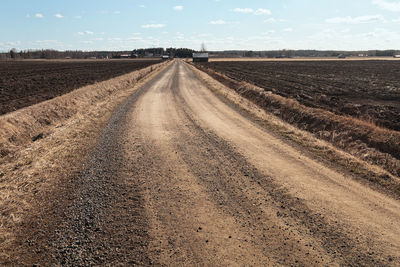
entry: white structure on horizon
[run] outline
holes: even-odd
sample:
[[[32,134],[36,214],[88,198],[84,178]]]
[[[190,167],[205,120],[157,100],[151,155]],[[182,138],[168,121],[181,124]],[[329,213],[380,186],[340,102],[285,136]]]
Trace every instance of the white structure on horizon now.
[[[193,62],[208,62],[209,58],[209,54],[207,53],[193,53]]]

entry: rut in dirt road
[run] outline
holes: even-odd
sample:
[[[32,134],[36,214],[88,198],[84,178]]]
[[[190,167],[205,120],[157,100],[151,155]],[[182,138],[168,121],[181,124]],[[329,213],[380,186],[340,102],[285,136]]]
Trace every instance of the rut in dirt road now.
[[[216,266],[239,265],[296,265],[301,266],[324,265],[400,265],[400,203],[392,199],[365,187],[315,161],[267,132],[216,97],[195,75],[194,71],[186,64],[177,60],[123,104],[114,114],[92,154],[86,171],[61,190],[49,196],[49,212],[38,217],[32,227],[36,232],[25,240],[41,251],[40,256],[30,256],[38,262],[71,265],[109,264],[170,265],[199,265]]]

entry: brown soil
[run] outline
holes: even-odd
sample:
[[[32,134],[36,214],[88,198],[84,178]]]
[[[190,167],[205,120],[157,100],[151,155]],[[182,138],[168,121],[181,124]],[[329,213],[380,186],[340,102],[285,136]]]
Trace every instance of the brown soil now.
[[[380,126],[399,131],[400,127],[400,61],[323,61],[301,62],[270,62],[217,62],[203,63],[203,65],[228,76],[233,79],[251,83],[275,94],[295,99],[300,103],[312,108],[320,108],[331,111],[339,115],[348,115],[375,123]]]
[[[0,115],[25,107],[65,94],[75,89],[91,84],[102,81],[159,63],[158,59],[152,61],[148,60],[88,61],[54,61],[0,61]]]
[[[23,221],[19,234],[20,253],[11,262],[15,264],[71,265],[179,265],[224,266],[236,265],[277,266],[351,266],[370,265],[387,266],[400,264],[400,205],[398,201],[375,191],[328,167],[282,141],[223,102],[211,92],[189,67],[177,61],[134,94],[118,108],[105,128],[82,173],[60,184],[56,183],[36,204],[31,216]]]

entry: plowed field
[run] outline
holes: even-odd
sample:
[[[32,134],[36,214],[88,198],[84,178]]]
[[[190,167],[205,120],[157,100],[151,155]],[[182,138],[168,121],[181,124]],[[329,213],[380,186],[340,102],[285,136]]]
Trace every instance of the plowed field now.
[[[261,61],[245,62],[218,62],[202,63],[207,67],[211,68],[236,80],[249,82],[281,96],[293,98],[307,106],[325,109],[340,115],[347,115],[373,122],[380,126],[399,131],[400,127],[400,62],[396,61],[321,61],[299,62],[271,62]]]
[[[0,62],[0,115],[62,95],[80,87],[102,81],[161,62],[157,60],[119,60],[117,61],[19,61],[6,61]]]

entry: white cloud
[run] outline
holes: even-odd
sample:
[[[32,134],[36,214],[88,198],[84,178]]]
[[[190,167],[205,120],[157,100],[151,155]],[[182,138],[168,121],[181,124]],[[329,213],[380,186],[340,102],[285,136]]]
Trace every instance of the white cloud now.
[[[58,13],[59,14],[55,14],[55,17],[58,18],[64,18],[64,16]]]
[[[270,30],[266,32],[265,31],[264,35],[269,35],[275,33],[275,30]]]
[[[267,9],[260,8],[256,10],[255,10],[254,14],[257,15],[271,15],[271,11]]]
[[[141,41],[144,39],[140,37],[130,37],[126,39],[129,41]]]
[[[227,24],[227,22],[223,20],[219,19],[219,20],[209,22],[211,23],[209,24],[216,25],[222,25]]]
[[[368,16],[350,17],[351,16],[343,17],[338,17],[326,19],[326,22],[329,23],[342,23],[353,24],[370,23],[375,22],[384,21],[384,17],[381,15],[370,15]]]
[[[293,32],[293,29],[291,28],[286,28],[282,31],[287,32]]]
[[[398,19],[393,19],[392,22],[397,22],[395,23],[400,22],[400,18],[396,18]]]
[[[183,6],[179,5],[172,8],[176,11],[182,11],[183,10]]]
[[[35,16],[35,18],[44,18],[43,14],[39,13],[36,13]]]
[[[117,14],[117,15],[121,13],[120,11],[114,11],[113,14]]]
[[[376,5],[382,9],[395,12],[400,12],[400,2],[395,2],[383,0],[374,0],[371,2],[375,5]]]
[[[138,6],[141,8],[145,8],[145,5],[142,4]]]
[[[14,42],[6,42],[6,45],[11,46],[17,46],[21,44],[21,41],[16,41]]]
[[[104,40],[104,39],[100,37],[98,38],[94,38],[91,40],[96,41],[100,41]]]
[[[390,41],[390,43],[398,43],[400,39],[398,34],[397,33],[390,30],[382,28],[376,28],[372,30],[372,31],[364,33],[360,33],[358,36],[366,39],[365,40],[365,41],[369,40],[373,41],[372,40],[380,41],[378,42]]]
[[[271,13],[271,11],[267,9],[259,8],[256,10],[255,10],[251,8],[236,8],[232,10],[234,11],[233,12],[248,14],[259,15],[270,15]]]
[[[141,26],[143,28],[162,28],[166,26],[165,24],[146,24]]]
[[[60,43],[56,40],[36,40],[35,43],[42,44],[49,44]]]
[[[276,23],[277,21],[277,20],[273,18],[269,18],[269,19],[264,20],[264,22],[271,23]]]
[[[40,48],[53,48],[53,49],[57,48],[59,49],[65,47],[65,44],[57,40],[37,40],[30,42],[30,44],[31,47]]]
[[[232,11],[239,13],[252,13],[255,11],[251,8],[236,8]]]
[[[77,34],[82,36],[85,35],[93,35],[94,33],[94,32],[86,30],[87,31],[79,32]]]
[[[77,19],[81,19],[83,17],[81,16],[76,16],[73,18]]]
[[[376,32],[367,32],[369,33],[364,33],[360,34],[361,37],[372,38],[376,38],[378,36]]]

